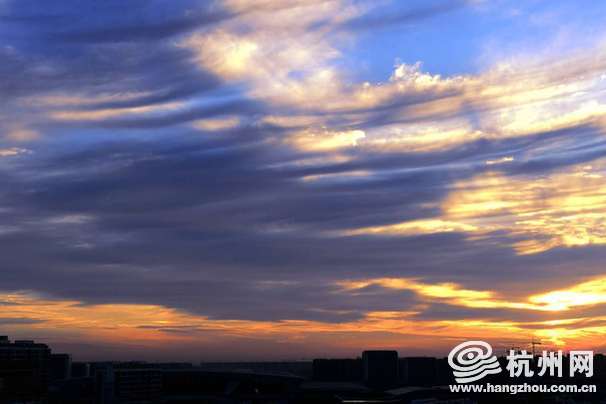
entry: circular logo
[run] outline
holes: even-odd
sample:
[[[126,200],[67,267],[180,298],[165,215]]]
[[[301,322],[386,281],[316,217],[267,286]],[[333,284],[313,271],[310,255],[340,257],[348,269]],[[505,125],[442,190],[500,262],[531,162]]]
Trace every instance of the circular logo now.
[[[492,355],[492,347],[487,343],[483,341],[468,341],[455,346],[448,355],[448,362],[452,369],[455,379],[458,383],[468,383],[479,380],[488,374],[496,374],[502,371],[496,357]]]

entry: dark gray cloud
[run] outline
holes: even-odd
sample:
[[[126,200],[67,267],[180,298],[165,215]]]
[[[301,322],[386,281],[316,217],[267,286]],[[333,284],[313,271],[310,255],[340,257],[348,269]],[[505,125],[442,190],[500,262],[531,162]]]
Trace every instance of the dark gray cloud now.
[[[428,282],[458,282],[475,289],[517,288],[520,298],[536,291],[537,281],[560,288],[568,285],[556,282],[574,266],[579,277],[600,273],[604,255],[603,249],[553,250],[539,255],[518,256],[511,249],[481,241],[467,241],[461,233],[407,237],[333,236],[332,231],[411,220],[433,213],[426,205],[444,198],[444,188],[452,181],[474,175],[475,170],[452,171],[449,165],[403,174],[396,169],[412,163],[407,159],[358,156],[356,166],[326,163],[315,170],[307,167],[278,168],[288,155],[264,143],[247,145],[240,136],[205,141],[186,136],[169,141],[127,141],[87,144],[74,151],[39,149],[30,154],[3,159],[2,222],[14,230],[0,234],[3,266],[9,270],[0,281],[0,290],[33,290],[54,297],[79,300],[85,303],[154,303],[216,318],[268,320],[299,319],[339,322],[362,318],[367,311],[408,310],[420,302],[411,292],[370,290],[356,296],[339,292],[334,284],[338,280],[380,277],[422,277]],[[311,184],[300,179],[309,174],[346,172],[354,168],[386,171],[380,177],[359,182]],[[431,308],[419,318],[458,318],[472,312],[466,309],[439,311]],[[427,156],[427,161],[449,161],[446,156]],[[488,317],[513,315],[502,311]]]
[[[194,0],[175,0],[170,5],[161,1],[132,1],[127,4],[116,0],[105,1],[101,3],[93,1],[66,0],[45,4],[42,8],[39,1],[26,1],[10,2],[4,15],[0,16],[4,22],[13,25],[6,30],[15,30],[15,25],[27,25],[31,30],[19,30],[19,34],[26,36],[34,33],[47,36],[54,41],[86,43],[121,42],[147,40],[159,40],[186,32],[196,28],[208,26],[234,16],[218,2]]]
[[[63,94],[85,94],[143,92],[150,93],[122,103],[92,103],[86,108],[120,108],[149,105],[185,97],[217,87],[218,80],[194,68],[189,62],[189,52],[162,43],[140,46],[132,44],[89,46],[67,46],[50,41],[35,49],[26,49],[22,47],[6,48],[0,50],[2,75],[7,78],[1,83],[2,98],[6,103],[19,97],[38,96],[59,91]]]

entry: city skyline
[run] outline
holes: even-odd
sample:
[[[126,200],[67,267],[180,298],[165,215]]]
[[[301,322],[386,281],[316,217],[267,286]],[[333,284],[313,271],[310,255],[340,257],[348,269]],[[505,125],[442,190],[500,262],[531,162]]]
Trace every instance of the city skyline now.
[[[606,125],[606,7],[595,2],[446,0],[409,2],[346,0],[280,1],[276,0],[75,1],[0,0],[0,334],[44,342],[81,360],[109,359],[158,360],[286,360],[351,356],[365,349],[392,349],[409,356],[443,356],[462,340],[481,339],[500,347],[525,345],[538,340],[548,348],[606,350]]]

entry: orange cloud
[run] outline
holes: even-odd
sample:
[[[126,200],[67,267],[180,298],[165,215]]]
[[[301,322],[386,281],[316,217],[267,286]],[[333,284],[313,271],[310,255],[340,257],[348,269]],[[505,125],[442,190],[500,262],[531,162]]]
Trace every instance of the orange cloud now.
[[[309,344],[321,344],[338,335],[348,341],[345,345],[354,349],[416,343],[420,349],[434,349],[441,346],[448,347],[453,339],[481,338],[496,341],[528,341],[533,337],[543,338],[546,343],[570,346],[598,346],[606,333],[606,317],[582,318],[573,317],[554,320],[518,321],[515,314],[518,310],[552,311],[564,313],[570,308],[583,305],[589,306],[606,303],[606,278],[595,279],[564,289],[529,296],[525,301],[511,301],[493,291],[467,289],[453,283],[432,284],[406,278],[379,278],[365,280],[337,282],[338,292],[354,296],[367,286],[374,285],[397,290],[411,290],[428,302],[445,302],[451,305],[474,308],[510,308],[512,318],[495,321],[484,317],[479,310],[476,318],[425,320],[416,316],[426,308],[424,304],[402,311],[368,311],[360,320],[338,323],[298,320],[264,321],[236,320],[216,320],[156,305],[132,304],[109,304],[85,305],[77,301],[54,300],[24,293],[0,294],[0,302],[11,310],[2,315],[4,321],[21,319],[42,320],[34,323],[9,325],[12,332],[25,332],[29,335],[44,334],[58,340],[88,340],[99,343],[120,344],[126,342],[159,350],[168,341],[204,345],[214,338],[252,338],[270,341],[288,341]],[[422,344],[427,338],[431,338],[432,344]]]

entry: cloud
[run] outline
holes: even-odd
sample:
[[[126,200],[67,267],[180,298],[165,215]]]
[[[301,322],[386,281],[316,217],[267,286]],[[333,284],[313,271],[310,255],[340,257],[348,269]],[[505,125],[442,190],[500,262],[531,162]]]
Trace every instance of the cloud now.
[[[0,324],[5,325],[3,326],[14,325],[25,325],[41,323],[45,321],[45,320],[36,319],[28,318],[19,318],[7,317],[4,317],[0,318]]]
[[[485,163],[488,165],[492,165],[503,164],[508,163],[514,161],[514,159],[515,158],[507,156],[509,157],[503,157],[498,159],[488,160]]]
[[[459,285],[451,283],[429,284],[420,282],[414,279],[404,278],[378,278],[358,281],[339,281],[338,285],[346,292],[355,296],[373,286],[379,286],[386,289],[413,291],[421,297],[430,300],[447,302],[450,306],[480,309],[507,309],[556,312],[563,312],[581,306],[594,306],[606,303],[603,293],[606,283],[605,278],[598,278],[580,283],[563,290],[558,290],[532,295],[521,301],[502,300],[499,296],[499,292],[491,290],[477,290],[463,289]]]
[[[111,27],[82,27],[52,34],[53,37],[62,41],[80,43],[111,43],[161,40],[182,34],[192,30],[210,26],[234,17],[232,13],[225,10],[218,4],[208,6],[199,1],[179,1],[172,8],[163,7],[159,1],[137,4],[137,10],[131,10],[132,16],[145,16],[142,21],[141,17],[134,20],[116,13],[118,7],[122,6],[119,2],[105,7],[99,7],[111,18],[116,20]],[[176,11],[181,11],[180,15],[171,15]],[[169,12],[169,16],[156,14]]]
[[[345,233],[349,235],[371,234],[376,235],[405,235],[455,231],[470,233],[470,237],[481,237],[487,233],[502,231],[511,237],[517,252],[521,254],[533,254],[559,247],[575,247],[596,244],[604,244],[606,240],[602,233],[603,185],[603,161],[595,160],[592,165],[580,165],[546,176],[503,176],[495,172],[490,172],[454,184],[450,193],[442,203],[442,217],[419,220],[353,230]]]
[[[417,7],[395,3],[385,10],[368,3],[342,1],[178,2],[134,2],[126,14],[122,2],[54,2],[42,11],[28,0],[5,3],[0,31],[7,43],[0,48],[0,185],[0,253],[3,257],[2,302],[16,308],[11,330],[47,335],[66,344],[85,338],[97,345],[122,348],[125,335],[156,352],[168,340],[211,353],[226,340],[240,347],[262,347],[271,355],[276,344],[291,352],[342,343],[345,349],[392,345],[425,352],[438,336],[483,338],[544,336],[554,341],[582,342],[585,328],[594,344],[604,333],[601,277],[605,256],[604,213],[604,49],[600,45],[580,52],[501,60],[486,68],[451,74],[440,73],[435,60],[424,65],[408,55],[389,72],[368,74],[365,57],[392,49],[361,49],[355,39],[398,24],[425,24],[449,11],[468,12],[462,2],[437,2]]]
[[[414,23],[446,13],[453,11],[471,2],[467,1],[450,0],[438,2],[427,2],[428,4],[420,7],[402,10],[397,10],[394,12],[381,14],[377,13],[367,12],[363,15],[350,19],[342,25],[342,29],[353,30],[357,31],[364,30],[374,30],[389,27],[395,25],[405,25]]]
[[[12,148],[0,149],[0,157],[8,157],[17,156],[21,154],[28,153],[29,153],[29,150],[21,148],[14,147],[10,147]]]
[[[67,131],[73,120],[86,121],[138,116],[146,118],[152,113],[166,113],[175,105],[196,94],[217,89],[219,80],[190,66],[190,55],[178,50],[172,43],[160,40],[144,47],[128,41],[115,43],[90,44],[86,42],[66,44],[67,39],[56,33],[79,35],[83,26],[82,21],[88,21],[88,28],[97,23],[106,35],[123,13],[115,13],[124,6],[114,2],[91,6],[88,17],[73,15],[73,9],[89,10],[82,5],[76,7],[68,2],[57,2],[44,11],[49,15],[37,16],[38,11],[31,8],[29,2],[9,2],[8,15],[17,17],[15,23],[2,27],[6,37],[12,39],[0,51],[3,80],[1,86],[4,124],[0,128],[5,141],[29,141],[50,136],[58,131]],[[160,21],[167,16],[158,13],[160,9],[141,3],[136,6],[148,11],[150,21]],[[171,12],[186,14],[185,5],[193,6],[193,2],[181,2]],[[29,17],[35,18],[36,24],[27,25],[27,32],[22,29]],[[47,24],[51,18],[65,19],[61,24]],[[131,25],[142,22],[130,21]],[[24,37],[18,33],[28,32]]]
[[[307,151],[328,151],[348,147],[353,147],[357,145],[359,140],[364,138],[365,136],[364,132],[360,130],[354,130],[350,131],[346,131],[333,133],[328,132],[320,133],[311,133],[307,132],[295,134],[290,141],[297,148]]]
[[[230,129],[236,127],[240,124],[240,120],[236,117],[225,117],[227,118],[203,119],[199,120],[192,123],[192,127],[205,131],[216,131]]]

